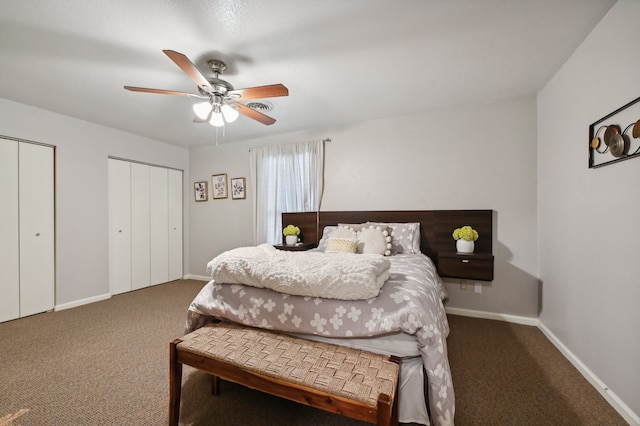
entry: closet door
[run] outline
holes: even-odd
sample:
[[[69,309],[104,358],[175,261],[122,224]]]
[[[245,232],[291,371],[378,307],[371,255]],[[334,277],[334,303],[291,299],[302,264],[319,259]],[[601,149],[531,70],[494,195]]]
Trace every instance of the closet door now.
[[[54,167],[53,148],[29,143],[19,143],[19,172],[20,248],[20,315],[25,316],[53,309],[54,304],[55,271],[54,254]]]
[[[117,294],[131,290],[131,185],[131,169],[130,162],[108,159],[108,198],[109,220],[109,276],[110,290],[112,294]]]
[[[168,234],[168,211],[167,207],[168,203],[168,173],[167,169],[158,167],[150,167],[150,244],[151,250],[150,254],[151,276],[151,285],[163,283],[169,281],[168,270]]]
[[[20,317],[19,304],[19,289],[20,285],[19,268],[19,221],[18,198],[18,142],[4,139],[0,139],[0,199],[3,205],[0,211],[0,322]]]
[[[181,170],[168,169],[168,208],[169,230],[169,257],[168,261],[169,271],[169,281],[180,279],[183,277],[183,219],[182,215],[183,207],[183,182],[182,178],[183,174]]]
[[[149,193],[150,189],[150,166],[137,163],[131,163],[131,241],[132,289],[138,289],[150,286],[151,275],[150,256],[151,249],[150,244],[150,197]]]

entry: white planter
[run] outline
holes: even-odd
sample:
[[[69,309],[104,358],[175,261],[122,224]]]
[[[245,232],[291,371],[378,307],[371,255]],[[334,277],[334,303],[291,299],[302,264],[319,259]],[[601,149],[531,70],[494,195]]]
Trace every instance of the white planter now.
[[[298,236],[296,235],[288,235],[290,236],[285,236],[285,241],[286,245],[295,245],[298,241]]]
[[[460,239],[456,241],[456,248],[457,252],[462,253],[473,253],[474,249],[474,241],[470,241],[462,239]]]

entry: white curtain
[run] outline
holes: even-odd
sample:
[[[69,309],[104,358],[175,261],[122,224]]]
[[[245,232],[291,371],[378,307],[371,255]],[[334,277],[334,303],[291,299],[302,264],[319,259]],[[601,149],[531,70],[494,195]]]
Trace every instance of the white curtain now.
[[[310,212],[319,211],[323,190],[324,152],[324,141],[313,141],[311,142],[255,148],[250,151],[250,161],[254,214],[254,234],[255,244],[267,243],[272,244],[282,244],[282,233],[281,212]]]

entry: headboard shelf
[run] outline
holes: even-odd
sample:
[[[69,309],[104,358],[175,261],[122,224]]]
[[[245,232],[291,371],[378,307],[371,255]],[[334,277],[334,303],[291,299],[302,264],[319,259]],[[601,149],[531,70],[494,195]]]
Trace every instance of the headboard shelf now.
[[[475,243],[475,253],[488,255],[492,255],[493,227],[493,210],[397,210],[395,211],[330,211],[287,213],[282,214],[282,225],[293,224],[301,228],[302,240],[306,243],[319,243],[324,227],[341,223],[390,222],[419,222],[421,231],[421,251],[438,264],[438,253],[455,253],[455,241],[452,237],[453,230],[468,224],[478,231],[480,237]]]

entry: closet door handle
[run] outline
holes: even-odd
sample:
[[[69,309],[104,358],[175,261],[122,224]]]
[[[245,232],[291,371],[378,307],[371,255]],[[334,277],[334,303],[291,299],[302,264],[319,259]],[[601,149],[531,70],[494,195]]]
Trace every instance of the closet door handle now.
[[[40,233],[39,232],[35,234],[36,237],[40,236]]]

